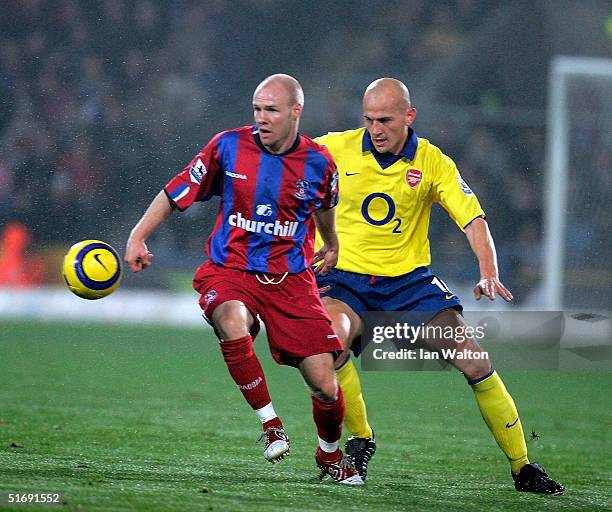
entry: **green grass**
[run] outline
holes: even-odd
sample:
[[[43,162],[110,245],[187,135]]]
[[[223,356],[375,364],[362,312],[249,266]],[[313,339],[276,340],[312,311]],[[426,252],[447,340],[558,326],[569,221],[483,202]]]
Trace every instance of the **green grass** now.
[[[566,485],[567,495],[555,498],[515,493],[511,483],[509,468],[480,417],[470,391],[457,372],[389,372],[362,373],[362,382],[379,445],[366,485],[358,489],[317,481],[314,460],[315,437],[307,391],[295,369],[277,366],[271,361],[264,338],[257,340],[257,350],[265,367],[274,403],[292,439],[292,456],[276,466],[266,463],[255,441],[261,429],[229,377],[211,331],[156,328],[0,322],[0,495],[7,492],[59,491],[64,495],[66,510],[410,510],[504,511],[509,510],[601,510],[610,504],[610,373],[565,373],[505,372],[505,383],[517,401],[526,433],[535,430],[540,437],[529,441],[530,456]]]

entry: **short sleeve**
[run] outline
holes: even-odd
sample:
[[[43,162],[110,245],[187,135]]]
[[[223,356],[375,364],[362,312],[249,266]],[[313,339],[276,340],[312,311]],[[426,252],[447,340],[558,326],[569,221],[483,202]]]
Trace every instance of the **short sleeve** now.
[[[337,132],[328,132],[327,134],[317,137],[313,139],[316,143],[326,147],[330,152],[335,152],[338,148],[338,144],[342,142],[342,139],[339,137]]]
[[[324,208],[326,209],[333,208],[338,204],[339,189],[338,180],[339,182],[339,177],[337,168],[333,158],[326,148],[323,153],[327,160],[327,166],[322,181],[322,188],[323,194],[319,208]]]
[[[164,190],[172,204],[181,211],[185,210],[197,201],[205,201],[214,195],[219,195],[219,186],[220,164],[218,140],[221,135],[217,135],[200,151],[182,171],[169,181]]]
[[[485,214],[476,196],[468,185],[461,176],[453,160],[444,154],[440,154],[441,158],[437,163],[433,190],[434,200],[442,205],[460,229],[463,230],[472,220]]]

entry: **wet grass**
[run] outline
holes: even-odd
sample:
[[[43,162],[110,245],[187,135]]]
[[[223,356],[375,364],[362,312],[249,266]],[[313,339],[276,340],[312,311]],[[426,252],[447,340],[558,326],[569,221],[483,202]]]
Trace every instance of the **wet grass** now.
[[[502,376],[519,406],[531,456],[568,487],[565,496],[553,498],[515,493],[507,464],[482,421],[470,391],[461,376],[453,372],[368,372],[361,375],[371,421],[377,432],[378,451],[371,464],[368,482],[364,487],[351,488],[318,481],[314,460],[315,435],[307,392],[296,370],[272,363],[263,336],[256,345],[266,371],[276,410],[282,416],[292,441],[292,455],[277,466],[268,465],[255,443],[261,428],[230,379],[210,330],[0,322],[0,499],[6,499],[6,492],[61,492],[63,510],[357,510],[361,511],[424,510],[498,511],[523,510],[601,510],[609,506],[611,444],[610,373],[508,372]]]

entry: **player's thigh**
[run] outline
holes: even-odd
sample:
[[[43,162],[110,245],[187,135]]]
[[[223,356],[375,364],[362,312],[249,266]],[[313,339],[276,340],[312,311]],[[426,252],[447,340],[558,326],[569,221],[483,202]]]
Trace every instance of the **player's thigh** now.
[[[345,353],[338,359],[344,362],[345,354],[349,351],[354,339],[361,335],[363,328],[363,324],[362,320],[356,312],[348,305],[343,301],[326,296],[321,299],[332,320],[332,327],[340,339]]]
[[[418,343],[429,350],[444,354],[444,350],[448,354],[453,354],[453,356],[444,358],[470,379],[481,377],[490,371],[491,367],[487,354],[469,332],[468,326],[461,314],[456,309],[446,309],[436,314],[426,325],[434,328],[425,330],[426,335],[420,338]]]
[[[229,300],[218,305],[214,310],[212,317],[212,323],[217,334],[221,339],[230,340],[237,339],[248,335],[255,321],[253,316],[247,307],[242,301],[236,300]]]

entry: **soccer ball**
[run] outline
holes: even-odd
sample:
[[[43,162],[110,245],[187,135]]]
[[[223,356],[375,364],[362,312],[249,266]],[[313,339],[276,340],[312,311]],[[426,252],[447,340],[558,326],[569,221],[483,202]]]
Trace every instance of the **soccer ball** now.
[[[65,255],[63,263],[63,277],[70,291],[82,298],[90,300],[100,299],[112,293],[120,284],[122,271],[120,258],[115,250],[107,243],[97,240],[86,240],[74,244]]]

